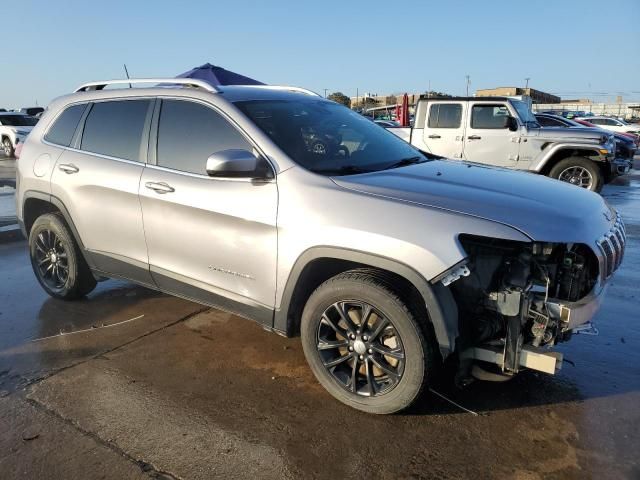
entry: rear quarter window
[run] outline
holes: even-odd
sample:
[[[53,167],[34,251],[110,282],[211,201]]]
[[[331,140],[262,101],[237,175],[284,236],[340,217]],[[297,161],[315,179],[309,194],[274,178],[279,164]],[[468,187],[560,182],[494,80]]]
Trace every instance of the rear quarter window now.
[[[49,129],[44,138],[47,141],[54,144],[66,147],[70,145],[74,134],[77,128],[79,122],[86,108],[87,104],[80,104],[66,108],[57,118]]]

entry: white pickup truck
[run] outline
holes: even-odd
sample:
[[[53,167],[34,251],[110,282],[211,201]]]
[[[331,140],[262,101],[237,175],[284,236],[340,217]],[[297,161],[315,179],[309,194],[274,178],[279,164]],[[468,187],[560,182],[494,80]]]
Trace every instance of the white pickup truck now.
[[[395,134],[425,152],[449,158],[503,167],[530,171],[568,182],[597,192],[618,174],[625,173],[631,168],[627,160],[615,160],[615,144],[613,136],[588,128],[549,128],[541,129],[526,102],[505,97],[462,97],[458,98],[421,98],[416,107],[414,127],[410,128],[388,128]]]

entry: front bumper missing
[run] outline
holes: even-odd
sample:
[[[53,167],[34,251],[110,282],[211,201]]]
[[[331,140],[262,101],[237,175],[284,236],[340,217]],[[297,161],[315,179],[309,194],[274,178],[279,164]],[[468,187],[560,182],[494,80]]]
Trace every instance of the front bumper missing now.
[[[580,300],[575,302],[568,302],[550,298],[547,302],[547,306],[550,316],[558,320],[563,332],[574,329],[591,321],[600,308],[606,292],[608,285],[602,287],[597,286],[589,294]]]
[[[551,374],[555,374],[561,369],[563,357],[562,353],[547,350],[543,348],[526,345],[520,350],[519,365],[521,367],[539,371]],[[473,359],[495,364],[502,368],[504,365],[504,346],[497,346],[485,345],[487,346],[475,347],[465,350],[461,356],[464,359]]]
[[[566,302],[555,299],[548,299],[547,304],[549,315],[558,321],[562,332],[572,331],[575,333],[597,335],[598,331],[592,323],[593,318],[601,306],[606,290],[606,285],[604,288],[598,287],[582,299],[576,302]],[[553,351],[543,347],[535,347],[531,345],[523,345],[519,351],[518,363],[519,367],[535,370],[550,374],[555,374],[561,369],[563,358],[562,353]],[[476,346],[468,349],[461,353],[461,359],[471,359],[491,363],[497,365],[504,371],[506,362],[506,353],[505,342],[496,344]]]

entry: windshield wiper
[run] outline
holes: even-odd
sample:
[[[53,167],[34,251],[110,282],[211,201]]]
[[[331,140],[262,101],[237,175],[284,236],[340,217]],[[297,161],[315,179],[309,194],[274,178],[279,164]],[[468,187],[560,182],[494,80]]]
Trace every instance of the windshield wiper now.
[[[426,162],[430,160],[420,156],[413,156],[415,157],[410,157],[402,159],[391,165],[384,169],[393,169]]]
[[[333,175],[346,175],[364,173],[369,173],[373,170],[366,169],[353,165],[345,165],[340,167],[335,168],[319,169],[313,169],[314,173],[319,173]]]

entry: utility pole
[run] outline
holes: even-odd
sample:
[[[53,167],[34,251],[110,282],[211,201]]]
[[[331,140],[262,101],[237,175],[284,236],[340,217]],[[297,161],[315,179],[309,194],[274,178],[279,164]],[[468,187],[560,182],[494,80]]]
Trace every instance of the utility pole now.
[[[528,84],[530,79],[530,77],[526,77],[525,80],[526,81],[525,88],[528,88]]]
[[[328,89],[326,88],[324,88],[324,97],[327,98],[327,93]]]
[[[427,96],[429,99],[431,96],[431,82],[429,79],[428,83],[428,87]]]
[[[356,108],[358,107],[359,101],[359,89],[357,86],[356,91]]]
[[[471,75],[467,75],[465,76],[466,80],[466,95],[468,98],[469,94],[470,76]]]

